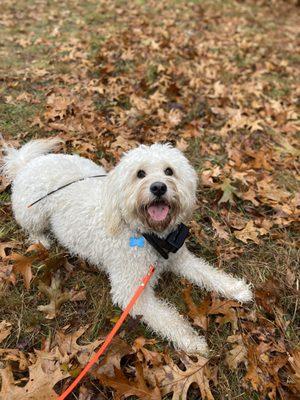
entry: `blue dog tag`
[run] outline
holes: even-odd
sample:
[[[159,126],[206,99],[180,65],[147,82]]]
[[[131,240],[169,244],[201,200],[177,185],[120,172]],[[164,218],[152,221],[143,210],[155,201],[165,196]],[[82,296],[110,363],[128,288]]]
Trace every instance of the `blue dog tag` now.
[[[140,247],[140,248],[144,247],[145,242],[145,238],[142,236],[140,237],[130,237],[129,244],[130,247]]]

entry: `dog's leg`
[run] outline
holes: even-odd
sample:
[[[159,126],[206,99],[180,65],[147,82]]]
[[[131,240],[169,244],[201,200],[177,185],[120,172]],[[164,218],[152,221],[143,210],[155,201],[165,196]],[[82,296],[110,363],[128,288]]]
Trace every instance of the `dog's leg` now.
[[[51,245],[51,241],[48,236],[44,233],[43,232],[39,232],[33,233],[31,232],[28,239],[28,242],[32,244],[39,243],[41,243],[46,249],[50,249]]]
[[[252,293],[249,285],[244,280],[235,278],[233,276],[229,275],[222,271],[215,268],[203,260],[198,258],[188,251],[186,247],[177,253],[171,266],[171,270],[177,274],[181,275],[197,285],[201,287],[205,287],[206,289],[215,291],[227,298],[235,299],[241,302],[252,301]]]
[[[154,291],[151,287],[147,287],[134,307],[131,313],[132,316],[136,316],[141,315],[143,320],[151,329],[165,338],[173,342],[176,347],[185,351],[188,353],[196,353],[204,355],[208,354],[208,348],[204,337],[198,335],[197,333],[183,317],[177,312],[175,308],[169,305],[165,302],[155,297]],[[127,286],[125,290],[120,290],[120,282],[112,283],[112,292],[113,302],[124,308],[125,308],[136,288],[134,285]]]

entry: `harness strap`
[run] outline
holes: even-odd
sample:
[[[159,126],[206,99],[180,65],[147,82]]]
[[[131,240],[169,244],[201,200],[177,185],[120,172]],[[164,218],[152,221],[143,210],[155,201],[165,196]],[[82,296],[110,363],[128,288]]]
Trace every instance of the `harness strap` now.
[[[97,175],[86,177],[81,178],[77,180],[70,182],[48,193],[40,198],[29,205],[26,207],[30,208],[31,207],[40,201],[49,196],[60,190],[69,186],[77,182],[84,181],[82,180],[93,178],[99,177],[103,177],[107,176],[107,174],[103,175]]]

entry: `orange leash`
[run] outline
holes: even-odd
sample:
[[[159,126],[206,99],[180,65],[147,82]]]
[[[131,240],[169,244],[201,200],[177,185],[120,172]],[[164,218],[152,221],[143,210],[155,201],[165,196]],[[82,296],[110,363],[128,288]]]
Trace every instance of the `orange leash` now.
[[[151,265],[147,274],[142,280],[142,282],[138,288],[120,317],[100,348],[72,383],[58,398],[58,400],[63,400],[69,395],[90,369],[97,361],[107,348],[115,335],[120,328],[123,323],[136,302],[144,290],[152,276],[155,270],[154,266]]]

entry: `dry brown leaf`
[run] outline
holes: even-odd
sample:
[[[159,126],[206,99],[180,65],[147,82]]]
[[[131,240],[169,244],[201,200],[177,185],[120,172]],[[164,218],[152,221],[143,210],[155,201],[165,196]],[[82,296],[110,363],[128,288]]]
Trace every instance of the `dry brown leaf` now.
[[[279,281],[274,278],[269,278],[263,285],[255,290],[255,297],[257,304],[264,308],[268,314],[273,315],[276,325],[281,331],[285,332],[290,323],[290,322],[282,308],[279,306],[279,302],[281,294],[281,286]]]
[[[45,313],[45,318],[52,319],[56,317],[62,304],[68,301],[80,301],[85,300],[86,295],[84,290],[77,292],[75,290],[67,291],[69,290],[61,291],[61,280],[58,272],[51,278],[51,285],[47,286],[44,282],[40,281],[39,286],[40,291],[44,293],[49,299],[50,303],[46,305],[41,305],[36,308]]]
[[[32,278],[33,277],[31,268],[33,263],[39,261],[46,259],[48,256],[48,252],[45,247],[38,243],[39,244],[34,244],[28,247],[25,253],[34,252],[36,253],[30,256],[18,254],[19,253],[13,253],[6,257],[6,259],[14,262],[13,267],[13,271],[22,275],[24,280],[24,282],[26,289],[29,289]]]
[[[51,354],[48,359],[47,355],[43,356],[38,356],[34,364],[29,367],[29,378],[27,384],[23,387],[17,386],[10,366],[9,365],[4,369],[0,369],[0,372],[2,380],[2,385],[0,395],[0,399],[19,400],[46,400],[57,399],[57,395],[53,388],[57,382],[69,376],[69,375],[61,370],[57,356]]]
[[[79,395],[78,400],[92,400],[92,397],[94,397],[93,391],[89,388],[85,387],[83,383],[79,388]]]
[[[17,96],[16,99],[18,101],[31,102],[33,98],[33,95],[27,92],[23,92]]]
[[[263,379],[262,372],[258,365],[258,357],[255,349],[255,345],[250,345],[252,346],[248,347],[247,354],[247,359],[248,363],[247,372],[244,378],[245,381],[249,381],[251,384],[254,390],[258,390],[259,386],[261,383],[261,379]]]
[[[300,349],[296,349],[291,352],[289,359],[288,359],[290,364],[293,371],[292,380],[293,378],[293,384],[298,392],[300,393]]]
[[[210,170],[206,170],[202,172],[201,177],[201,181],[204,186],[210,187],[214,187],[215,185],[215,184],[212,178],[213,178],[212,171]]]
[[[100,339],[90,343],[82,345],[77,343],[79,338],[86,332],[88,326],[80,327],[77,331],[70,333],[66,333],[62,330],[57,332],[53,344],[58,348],[60,355],[60,362],[66,364],[75,357],[79,363],[83,366],[88,362],[91,357],[93,352],[93,351],[104,341]]]
[[[215,400],[211,392],[209,384],[210,376],[210,372],[208,366],[208,359],[200,356],[195,356],[196,361],[192,361],[188,355],[181,353],[180,356],[180,361],[184,364],[185,370],[180,369],[169,356],[165,356],[166,364],[162,367],[153,368],[153,373],[161,388],[161,392],[163,396],[173,392],[172,400],[188,400],[187,394],[190,387],[193,383],[198,386],[202,397],[202,399],[211,400]]]
[[[274,278],[270,278],[265,282],[261,286],[256,288],[255,293],[255,298],[257,303],[265,309],[268,313],[273,314],[274,312],[274,308],[278,303],[280,296],[280,283]]]
[[[287,267],[286,272],[285,279],[287,284],[291,287],[293,287],[294,284],[296,280],[296,273],[294,272],[297,272],[291,269],[292,268]]]
[[[183,296],[184,300],[188,307],[188,316],[193,320],[193,324],[197,326],[198,326],[206,331],[208,327],[208,312],[210,308],[211,302],[210,297],[206,297],[200,304],[201,305],[196,305],[193,300],[191,294],[192,287],[193,286],[189,285],[187,287],[183,289]]]
[[[208,316],[213,315],[217,315],[216,323],[223,325],[229,323],[230,323],[233,331],[237,331],[238,327],[238,317],[235,308],[242,308],[241,304],[236,301],[232,300],[222,300],[214,296],[211,301],[210,296],[206,297],[200,304],[199,306],[195,304],[191,296],[191,286],[189,286],[183,290],[183,296],[186,303],[188,307],[188,316],[192,319],[194,324],[200,327],[206,331],[208,327]]]
[[[0,175],[0,193],[4,192],[9,186],[11,182],[5,177]]]
[[[10,334],[12,328],[11,323],[8,322],[4,320],[5,321],[0,322],[0,343],[6,339]]]
[[[236,334],[238,335],[233,335],[228,337],[227,340],[228,343],[232,343],[233,345],[232,349],[227,352],[226,355],[226,362],[229,367],[233,369],[237,369],[238,365],[241,363],[246,361],[247,350],[243,341],[243,338],[241,334]]]
[[[19,242],[9,241],[11,242],[1,242],[0,245],[0,257],[4,259],[8,256],[7,255],[6,250],[9,250],[17,248],[21,245],[20,244]]]
[[[226,232],[225,228],[217,221],[215,219],[211,218],[212,222],[212,225],[216,231],[218,236],[222,239],[228,240],[229,239],[229,235],[228,232]]]
[[[99,380],[102,385],[112,387],[116,392],[116,397],[124,399],[131,396],[136,396],[141,399],[150,400],[161,400],[161,396],[160,391],[158,387],[150,388],[147,385],[143,375],[143,371],[140,363],[138,361],[136,364],[136,380],[132,381],[127,378],[120,369],[114,368],[114,378],[101,374],[94,374]]]
[[[14,261],[13,270],[13,271],[22,275],[26,289],[30,289],[30,283],[33,277],[31,267],[32,267],[32,263],[36,260],[36,256],[26,256],[15,253],[13,253],[7,258],[10,260]]]
[[[182,138],[176,142],[176,148],[177,148],[181,151],[183,152],[186,151],[189,145],[188,142],[187,142]]]
[[[48,96],[47,103],[47,110],[44,114],[44,118],[45,117],[47,121],[54,121],[57,119],[61,120],[62,119],[67,115],[67,113],[71,112],[71,107],[72,107],[74,103],[72,98],[69,98],[63,95],[57,95],[53,93]]]
[[[237,192],[236,195],[240,198],[244,200],[250,201],[255,206],[259,206],[259,202],[256,200],[257,194],[254,189],[250,188],[245,192]]]
[[[105,354],[103,360],[100,361],[99,364],[95,370],[97,374],[101,374],[110,377],[114,377],[114,368],[121,370],[121,359],[126,355],[133,354],[133,349],[123,340],[119,337],[115,337],[112,342],[108,350]]]
[[[257,244],[260,242],[258,238],[259,234],[259,230],[254,226],[254,222],[251,220],[252,221],[248,221],[244,229],[237,231],[234,232],[234,236],[239,240],[245,243],[249,242],[248,241],[248,240],[253,241]]]
[[[236,194],[236,190],[237,191],[235,187],[231,185],[231,183],[230,179],[226,178],[223,182],[222,184],[218,185],[218,188],[222,190],[223,194],[218,203],[219,204],[226,203],[235,204],[234,198],[233,195]]]
[[[8,282],[13,284],[14,286],[16,283],[16,277],[14,273],[13,272],[13,266],[11,265],[1,265],[1,262],[0,265],[0,282]]]
[[[13,361],[19,364],[19,370],[22,371],[26,370],[28,367],[28,361],[25,356],[23,352],[17,349],[14,349],[9,348],[5,349],[0,349],[0,357],[1,361]]]
[[[257,194],[262,202],[263,202],[270,205],[285,204],[291,196],[291,193],[290,193],[285,190],[280,188],[275,184],[273,183],[272,178],[271,176],[265,176],[263,179],[258,182],[257,183]]]
[[[241,304],[234,300],[222,300],[216,297],[213,297],[211,306],[208,311],[208,315],[220,315],[216,318],[216,322],[222,325],[230,323],[234,333],[238,330],[238,316],[236,310],[237,309],[242,307]]]
[[[253,151],[248,149],[246,152],[247,155],[254,158],[254,159],[250,164],[253,169],[264,169],[269,171],[272,170],[272,166],[271,166],[268,161],[268,157],[270,159],[272,158],[267,149],[262,149],[258,151]]]
[[[247,221],[242,215],[232,212],[228,212],[227,214],[226,212],[226,220],[230,227],[239,230],[243,229],[246,225]]]
[[[138,337],[134,342],[132,347],[133,349],[137,354],[139,361],[143,362],[144,361],[148,364],[150,364],[154,366],[156,366],[161,364],[163,360],[163,356],[162,354],[155,351],[148,350],[145,346],[146,345],[152,345],[156,343],[156,339],[147,339],[143,337]]]

